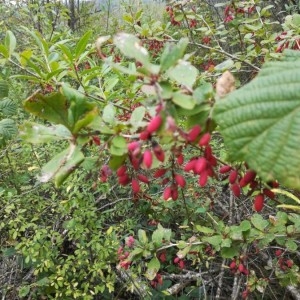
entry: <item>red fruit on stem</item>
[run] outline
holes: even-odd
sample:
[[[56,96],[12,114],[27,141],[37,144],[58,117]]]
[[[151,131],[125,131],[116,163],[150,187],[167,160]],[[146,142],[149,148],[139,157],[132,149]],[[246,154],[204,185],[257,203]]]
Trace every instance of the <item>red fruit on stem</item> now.
[[[256,177],[256,173],[254,171],[250,170],[248,170],[245,174],[242,179],[243,179],[243,184],[244,182],[245,186],[251,182],[254,181],[255,177]]]
[[[148,184],[149,183],[149,179],[144,175],[142,174],[138,174],[137,177],[141,182]]]
[[[161,184],[164,185],[165,185],[171,180],[169,178],[165,178],[163,179]]]
[[[174,260],[175,265],[176,264],[179,263],[180,259],[179,257],[175,257]]]
[[[263,190],[263,194],[271,199],[274,199],[275,197],[275,193],[270,190],[271,189],[264,188]]]
[[[171,188],[171,197],[173,201],[176,201],[178,198],[178,190],[177,186],[173,185]]]
[[[237,180],[238,174],[237,170],[232,170],[229,175],[229,183],[234,184],[236,180]]]
[[[99,146],[100,144],[100,138],[97,136],[93,136],[92,138],[94,143]]]
[[[192,170],[194,170],[195,164],[196,166],[197,159],[190,159],[192,160],[188,161],[184,168],[184,171],[188,172]]]
[[[294,264],[292,260],[286,260],[286,262],[285,262],[288,268],[291,268],[293,265]]]
[[[182,260],[181,259],[178,263],[178,267],[181,269],[184,269],[185,265],[184,261]]]
[[[186,184],[185,178],[181,175],[179,174],[175,174],[174,178],[176,182],[180,187],[184,188]]]
[[[152,165],[152,155],[151,151],[147,149],[144,153],[143,156],[143,162],[145,166],[145,167],[149,169]]]
[[[194,170],[196,174],[200,174],[206,169],[207,165],[207,160],[203,157],[201,157],[197,159],[194,167]]]
[[[157,169],[154,174],[153,177],[156,178],[162,177],[167,171],[166,169]]]
[[[165,200],[167,200],[172,197],[171,196],[172,191],[170,186],[169,186],[165,188],[163,194],[163,199]]]
[[[198,125],[196,125],[189,131],[188,136],[187,138],[189,142],[192,142],[196,140],[199,135],[201,131],[201,127]]]
[[[277,257],[281,256],[283,252],[282,251],[281,249],[277,249],[275,252],[275,254]]]
[[[254,200],[254,210],[258,212],[259,212],[263,209],[264,203],[264,195],[260,193],[261,194],[256,195],[255,199]]]
[[[156,116],[150,120],[150,121],[147,127],[147,131],[151,134],[156,131],[158,130],[161,125],[162,121],[162,117],[159,115]]]
[[[230,188],[232,191],[235,197],[239,197],[241,193],[241,191],[239,185],[236,183],[235,183],[231,185]]]
[[[178,165],[182,165],[184,161],[184,158],[182,154],[179,154],[177,157],[177,161]]]
[[[203,171],[200,176],[198,181],[200,186],[203,187],[207,184],[208,179],[208,175],[206,171]]]
[[[119,167],[117,171],[116,172],[117,176],[119,177],[123,176],[126,172],[127,168],[124,164],[123,166]]]
[[[166,253],[164,252],[160,254],[159,254],[158,258],[160,261],[160,262],[164,263],[166,260]]]
[[[232,169],[231,166],[227,165],[222,166],[219,170],[220,173],[222,174],[226,174],[227,173]]]
[[[133,193],[138,193],[140,190],[140,186],[139,182],[135,179],[132,179],[132,187]]]
[[[126,174],[123,175],[118,178],[118,182],[122,185],[124,186],[128,184],[130,181],[130,179],[128,175]]]
[[[239,264],[238,269],[241,273],[243,273],[245,268],[243,264]]]
[[[210,133],[206,133],[200,138],[199,145],[200,146],[207,146],[210,141],[211,137]]]
[[[210,145],[208,145],[205,147],[204,154],[205,158],[209,160],[212,156],[212,149]]]
[[[134,142],[130,142],[127,146],[127,149],[132,152],[133,151],[140,147],[140,143],[137,141],[132,141]]]
[[[148,140],[150,138],[151,134],[146,130],[144,131],[142,131],[139,136],[141,140]]]
[[[161,146],[157,144],[153,147],[153,150],[154,154],[159,161],[164,162],[165,156],[164,152]]]
[[[236,268],[236,261],[232,261],[229,266],[231,270],[232,270]]]

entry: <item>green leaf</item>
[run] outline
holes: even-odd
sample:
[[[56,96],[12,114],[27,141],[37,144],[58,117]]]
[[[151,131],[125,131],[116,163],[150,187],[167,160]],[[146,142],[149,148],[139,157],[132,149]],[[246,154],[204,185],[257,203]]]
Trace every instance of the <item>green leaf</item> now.
[[[173,43],[168,43],[164,49],[164,50],[161,56],[160,62],[161,68],[161,72],[163,72],[176,65],[178,61],[178,60],[182,58],[185,52],[187,46],[189,42],[188,38],[182,38],[178,43],[174,45]]]
[[[114,124],[115,122],[115,118],[116,110],[114,106],[110,103],[111,104],[106,105],[103,110],[102,117],[103,121],[109,124]]]
[[[17,128],[14,121],[11,119],[6,118],[1,120],[0,121],[0,138],[1,136],[5,139],[9,139],[10,138],[17,133]]]
[[[7,97],[8,97],[9,90],[9,86],[7,81],[5,80],[0,80],[0,99]]]
[[[34,115],[54,123],[58,124],[62,124],[66,126],[66,127],[70,129],[68,125],[68,106],[67,99],[60,93],[54,93],[46,95],[43,95],[39,93],[33,95],[27,99],[23,102],[25,110],[26,110]]]
[[[29,294],[30,290],[30,285],[25,285],[23,286],[19,289],[19,293],[18,293],[21,298],[25,297]]]
[[[169,69],[167,73],[169,77],[173,80],[177,81],[178,83],[188,87],[191,88],[194,84],[197,78],[199,71],[193,66],[189,63],[189,62],[181,60],[176,66],[171,69]]]
[[[195,102],[192,96],[180,93],[181,92],[177,92],[173,94],[173,96],[172,101],[180,107],[188,110],[192,110],[195,106]]]
[[[236,247],[225,247],[221,249],[221,256],[224,258],[232,258],[239,255],[239,248],[235,246]]]
[[[152,236],[152,240],[156,247],[160,247],[162,245],[162,241],[164,237],[164,228],[160,227],[162,228],[158,228],[153,232]]]
[[[9,53],[7,48],[2,44],[0,44],[0,52],[4,57],[4,58],[8,59],[9,57]]]
[[[80,39],[77,43],[75,49],[75,59],[77,60],[84,51],[85,53],[87,46],[88,42],[92,34],[92,31],[87,31]]]
[[[21,127],[20,136],[26,141],[30,143],[46,143],[51,141],[62,140],[71,140],[73,136],[72,135],[70,131],[63,125],[58,125],[46,126],[39,124],[31,122],[25,122]]]
[[[196,227],[195,225],[197,231],[200,232],[207,234],[213,234],[215,231],[211,228],[203,226],[197,224]]]
[[[141,42],[138,38],[133,35],[125,33],[118,33],[114,38],[114,43],[120,50],[124,55],[130,58],[133,58],[142,63],[145,67],[149,66],[149,55],[147,49],[141,46]]]
[[[138,237],[139,241],[141,244],[145,244],[148,243],[148,240],[145,230],[139,229],[138,232]]]
[[[243,220],[239,226],[240,230],[244,232],[245,231],[247,231],[251,229],[251,223],[247,220]]]
[[[286,248],[290,251],[296,251],[298,249],[298,245],[297,244],[294,240],[290,239],[287,239],[286,243],[285,244]]]
[[[145,277],[149,280],[153,280],[155,277],[160,268],[160,264],[159,260],[155,257],[151,259],[147,265],[147,271],[146,269]]]
[[[220,245],[222,241],[223,237],[220,235],[214,235],[216,236],[207,237],[203,237],[203,239],[201,239],[205,242],[207,242],[212,245],[215,246],[215,247]]]
[[[214,111],[214,117],[219,125],[221,134],[223,135],[225,144],[228,150],[230,159],[234,161],[246,161],[251,169],[254,169],[264,181],[279,180],[282,184],[292,188],[300,189],[300,158],[299,154],[300,126],[300,58],[298,54],[291,54],[287,51],[285,60],[281,62],[273,62],[266,64],[257,77],[248,84],[230,94],[216,103]]]
[[[12,55],[16,47],[16,39],[14,35],[11,31],[8,30],[6,33],[5,40],[4,39],[4,44],[6,48],[8,51],[9,58]]]
[[[41,174],[38,179],[42,182],[47,182],[53,178],[57,187],[61,185],[66,178],[77,168],[84,159],[84,156],[79,147],[73,144],[70,144],[69,148],[66,149],[58,154],[50,161],[42,167]]]
[[[256,228],[261,231],[264,231],[265,229],[269,224],[267,220],[264,220],[262,216],[258,214],[254,214],[251,218],[251,222],[254,226]]]
[[[142,123],[142,122],[145,115],[146,111],[145,107],[141,106],[136,108],[135,108],[131,115],[130,120],[129,120],[132,127],[137,128],[145,124]]]
[[[4,115],[8,116],[13,115],[16,113],[17,109],[17,104],[13,101],[10,99],[7,98],[0,101],[0,109]]]

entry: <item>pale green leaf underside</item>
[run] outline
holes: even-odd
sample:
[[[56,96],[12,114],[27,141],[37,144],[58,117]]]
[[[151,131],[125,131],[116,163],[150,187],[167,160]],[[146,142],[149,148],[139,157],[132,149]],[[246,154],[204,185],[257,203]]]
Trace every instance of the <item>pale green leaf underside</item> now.
[[[215,106],[214,117],[218,123],[231,159],[236,160],[246,161],[252,169],[256,170],[260,177],[267,181],[277,179],[285,185],[294,188],[300,189],[300,60],[295,61],[287,61],[268,63],[254,80],[240,89],[232,93],[224,99],[219,100]]]

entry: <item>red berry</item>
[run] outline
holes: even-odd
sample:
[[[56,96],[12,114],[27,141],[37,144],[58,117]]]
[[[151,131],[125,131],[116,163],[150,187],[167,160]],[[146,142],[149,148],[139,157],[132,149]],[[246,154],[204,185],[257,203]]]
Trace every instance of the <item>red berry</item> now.
[[[243,264],[239,264],[238,269],[241,273],[243,273],[245,268]]]
[[[264,188],[263,190],[263,194],[271,199],[274,199],[275,197],[275,193],[270,190],[271,189]]]
[[[200,146],[207,146],[210,141],[211,137],[210,133],[206,133],[200,138],[199,145]]]
[[[180,259],[179,257],[175,257],[174,260],[175,265],[176,264],[179,263]]]
[[[222,175],[223,174],[227,173],[232,169],[231,166],[227,165],[225,165],[223,166],[219,169],[219,171]]]
[[[159,161],[164,162],[165,156],[164,152],[161,146],[157,144],[153,147],[153,150],[154,154]]]
[[[149,183],[149,179],[144,175],[142,174],[138,174],[137,177],[140,181],[145,183],[148,184]]]
[[[174,178],[176,182],[180,187],[184,188],[186,184],[185,178],[181,175],[179,174],[175,174],[175,177]]]
[[[158,130],[161,125],[162,121],[162,117],[159,115],[156,116],[150,120],[150,121],[147,127],[147,131],[151,134],[156,131]]]
[[[243,177],[241,181],[242,181],[242,185],[240,181],[240,186],[243,187],[247,185],[251,182],[254,181],[255,177],[256,177],[256,173],[254,171],[250,170],[249,169]]]
[[[208,175],[206,171],[203,171],[200,176],[198,181],[200,186],[203,187],[207,184],[208,179]]]
[[[176,201],[178,198],[178,191],[177,186],[173,185],[171,188],[171,197],[173,201]]]
[[[177,158],[177,161],[178,165],[182,165],[184,161],[184,158],[182,154],[179,154]]]
[[[164,252],[162,252],[158,257],[158,258],[163,264],[166,260],[166,253]]]
[[[166,169],[157,169],[154,174],[153,177],[156,178],[162,177],[167,171]]]
[[[286,262],[285,262],[288,268],[291,268],[293,265],[294,264],[292,260],[286,260]]]
[[[152,165],[152,155],[151,151],[147,149],[144,153],[143,156],[143,162],[145,166],[145,167],[149,169]]]
[[[184,269],[185,265],[184,261],[182,260],[181,259],[178,263],[178,267],[181,269]]]
[[[142,131],[139,136],[141,140],[148,140],[150,138],[151,134],[146,130],[144,131]]]
[[[201,131],[201,127],[198,125],[196,125],[189,131],[188,136],[188,141],[191,142],[195,141],[199,135]]]
[[[236,183],[235,183],[230,186],[230,187],[235,197],[239,197],[241,193],[241,191],[239,185]]]
[[[165,200],[169,200],[167,199],[171,198],[172,191],[170,186],[166,187],[163,193],[163,199]]]
[[[184,168],[184,171],[188,172],[192,170],[194,170],[195,164],[196,166],[197,159],[192,159],[188,162],[187,163]]]
[[[118,177],[119,177],[123,176],[126,172],[127,169],[125,165],[124,165],[120,167],[119,167],[116,173]]]
[[[138,193],[140,191],[140,187],[139,183],[136,179],[132,179],[132,187],[133,193]]]
[[[140,148],[140,143],[137,141],[133,141],[135,142],[132,142],[127,145],[127,149],[132,152],[137,149]]]
[[[232,261],[229,266],[231,270],[235,269],[236,267],[236,262],[234,261]]]
[[[255,211],[259,212],[263,209],[264,203],[264,196],[263,194],[260,194],[256,195],[256,196],[254,200],[254,207]]]
[[[233,184],[237,180],[238,174],[237,170],[232,170],[229,175],[229,183]]]
[[[275,252],[275,254],[277,257],[281,256],[283,252],[282,251],[281,249],[277,249]]]
[[[92,138],[94,143],[99,146],[100,144],[100,138],[97,136],[93,136]]]
[[[127,174],[125,174],[123,175],[118,178],[118,182],[122,185],[124,186],[128,184],[130,181],[130,179]]]
[[[207,160],[203,157],[201,157],[197,159],[194,167],[194,170],[196,174],[200,174],[206,169],[207,165]]]

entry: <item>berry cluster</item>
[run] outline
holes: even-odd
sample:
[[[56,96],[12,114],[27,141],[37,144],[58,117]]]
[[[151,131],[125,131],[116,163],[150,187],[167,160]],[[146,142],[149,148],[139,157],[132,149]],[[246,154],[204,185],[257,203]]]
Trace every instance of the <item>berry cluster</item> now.
[[[237,7],[234,5],[228,5],[230,6],[226,6],[224,12],[224,22],[226,23],[230,22],[237,16],[242,14],[243,15],[247,14],[248,15],[252,14],[255,10],[255,6],[251,6],[246,9],[241,7]]]
[[[166,9],[166,10],[170,17],[171,24],[174,26],[180,26],[181,24],[181,23],[175,20],[174,10],[173,9],[171,6],[167,6]]]
[[[144,43],[149,51],[152,55],[154,57],[158,56],[163,48],[165,43],[166,42],[155,39],[148,39],[144,41]]]
[[[233,274],[237,273],[245,275],[249,275],[249,270],[246,268],[244,260],[242,256],[239,260],[233,259],[235,260],[232,260],[229,266],[230,269]]]
[[[300,50],[300,39],[294,39],[290,37],[289,40],[288,40],[286,31],[284,31],[275,38],[275,41],[279,42],[277,47],[275,51],[276,53],[280,53],[283,52],[284,49],[290,48],[294,50]]]

